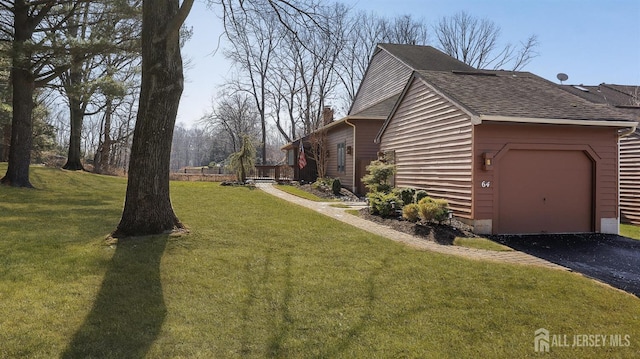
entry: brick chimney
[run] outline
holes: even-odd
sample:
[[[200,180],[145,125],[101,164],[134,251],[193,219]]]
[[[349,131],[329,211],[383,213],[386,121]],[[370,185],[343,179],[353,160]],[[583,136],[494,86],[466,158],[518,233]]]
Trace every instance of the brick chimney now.
[[[323,125],[327,125],[334,121],[334,110],[329,106],[325,106],[323,110]]]

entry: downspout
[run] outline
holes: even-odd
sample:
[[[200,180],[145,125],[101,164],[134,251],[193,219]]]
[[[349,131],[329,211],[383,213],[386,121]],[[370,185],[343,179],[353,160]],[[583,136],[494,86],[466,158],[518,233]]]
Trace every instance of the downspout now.
[[[638,124],[637,122],[627,130],[619,134],[618,137],[619,139],[630,135],[636,131]]]
[[[353,128],[353,137],[352,160],[352,190],[353,192],[357,191],[356,184],[356,128],[355,124],[349,122],[349,118],[345,118],[345,123]],[[346,153],[346,148],[345,151]]]

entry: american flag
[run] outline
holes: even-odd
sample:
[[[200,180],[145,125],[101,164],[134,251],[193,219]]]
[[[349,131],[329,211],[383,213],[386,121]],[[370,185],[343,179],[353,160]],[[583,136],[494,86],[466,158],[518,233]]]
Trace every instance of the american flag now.
[[[307,164],[307,162],[304,150],[304,146],[303,145],[301,141],[300,146],[298,161],[298,165],[300,169],[303,169]]]

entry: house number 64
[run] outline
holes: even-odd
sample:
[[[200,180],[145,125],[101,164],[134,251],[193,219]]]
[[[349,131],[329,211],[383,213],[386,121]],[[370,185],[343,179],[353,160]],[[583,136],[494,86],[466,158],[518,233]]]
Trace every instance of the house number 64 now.
[[[482,188],[489,188],[491,185],[491,181],[482,181],[481,184]]]

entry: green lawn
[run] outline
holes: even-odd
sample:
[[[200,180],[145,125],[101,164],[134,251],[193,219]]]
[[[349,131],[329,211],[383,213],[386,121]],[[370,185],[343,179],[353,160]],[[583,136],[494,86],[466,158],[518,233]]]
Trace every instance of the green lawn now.
[[[586,334],[629,335],[630,347],[570,348],[551,347],[553,357],[639,357],[640,348],[640,300],[576,274],[548,269],[468,260],[413,249],[370,234],[256,190],[204,182],[172,182],[172,198],[177,215],[192,231],[182,237],[156,236],[109,246],[103,240],[118,223],[124,198],[124,179],[33,167],[32,180],[38,190],[0,188],[0,358],[230,358],[261,357],[372,358],[505,358],[542,357],[533,351],[534,331],[543,326],[553,334],[572,336]]]
[[[283,191],[296,196],[309,200],[316,202],[331,202],[335,200],[322,198],[316,195],[304,190],[292,185],[277,185],[276,188]]]
[[[620,227],[620,235],[630,238],[638,240],[640,240],[640,226],[638,226],[627,224],[621,224]]]
[[[479,238],[470,238],[456,237],[453,242],[453,245],[471,248],[482,249],[486,250],[499,251],[512,251],[513,249],[485,238],[477,237]]]

